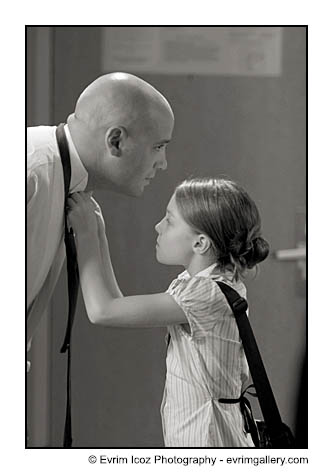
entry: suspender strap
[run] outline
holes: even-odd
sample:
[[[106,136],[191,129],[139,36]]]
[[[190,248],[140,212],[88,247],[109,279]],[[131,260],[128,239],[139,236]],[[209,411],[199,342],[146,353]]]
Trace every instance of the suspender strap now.
[[[239,295],[234,289],[220,281],[216,281],[221,290],[224,294],[229,304],[233,311],[248,363],[262,412],[269,432],[273,435],[281,430],[282,421],[280,415],[267,375],[254,335],[247,316],[246,311],[248,306],[246,300]]]
[[[67,219],[67,199],[69,195],[69,190],[71,178],[71,167],[69,150],[63,123],[56,128],[56,136],[60,153],[64,177],[64,193],[65,197],[64,202],[65,234],[65,242],[67,261],[67,278],[69,306],[68,307],[68,319],[66,332],[64,341],[60,352],[64,354],[67,350],[67,393],[66,416],[64,435],[64,447],[72,447],[72,441],[71,408],[71,349],[70,345],[71,339],[71,332],[74,320],[79,284],[79,277],[74,236],[72,230],[68,228]]]

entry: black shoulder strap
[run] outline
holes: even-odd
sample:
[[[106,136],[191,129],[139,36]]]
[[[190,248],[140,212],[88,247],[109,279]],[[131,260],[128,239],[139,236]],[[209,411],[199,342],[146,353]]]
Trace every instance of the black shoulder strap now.
[[[72,447],[71,405],[71,349],[70,345],[71,339],[71,333],[74,320],[76,306],[79,286],[79,277],[74,236],[72,230],[68,228],[67,217],[67,200],[69,195],[69,191],[71,178],[71,167],[69,150],[63,123],[56,128],[56,136],[61,158],[63,168],[65,197],[64,202],[65,236],[65,242],[67,261],[67,272],[68,298],[69,302],[68,311],[68,319],[66,332],[64,341],[60,352],[64,354],[67,350],[67,394],[66,417],[64,435],[64,447]]]
[[[63,169],[64,181],[65,200],[64,205],[66,211],[66,203],[69,193],[70,184],[71,176],[71,167],[69,150],[63,123],[57,127],[56,132],[57,143],[59,148],[60,155]],[[67,221],[65,225],[67,228]]]
[[[278,408],[271,387],[256,341],[246,313],[248,306],[247,301],[243,298],[232,288],[228,285],[220,281],[216,281],[221,290],[224,294],[234,314],[245,353],[260,405],[268,430],[273,434],[280,431],[282,422]]]
[[[65,229],[65,242],[67,261],[68,287],[69,303],[68,318],[68,322],[64,341],[61,350],[62,354],[69,348],[72,328],[74,319],[78,293],[79,279],[74,235],[72,229],[68,228],[67,215],[67,200],[69,195],[69,191],[71,176],[71,167],[69,150],[66,136],[64,128],[64,124],[60,124],[56,130],[56,135],[60,153],[63,168],[65,196],[64,203]]]

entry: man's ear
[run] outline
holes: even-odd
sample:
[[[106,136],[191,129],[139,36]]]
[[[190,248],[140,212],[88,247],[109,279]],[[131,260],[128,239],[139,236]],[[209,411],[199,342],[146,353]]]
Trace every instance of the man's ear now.
[[[125,128],[121,126],[115,126],[117,127],[112,127],[107,130],[106,137],[106,145],[107,147],[110,151],[111,155],[115,156],[120,157],[122,153],[122,148],[124,141],[127,137],[127,133]]]
[[[193,244],[193,251],[198,254],[202,255],[206,253],[211,247],[211,242],[207,235],[203,234],[198,234],[195,239],[195,240]]]

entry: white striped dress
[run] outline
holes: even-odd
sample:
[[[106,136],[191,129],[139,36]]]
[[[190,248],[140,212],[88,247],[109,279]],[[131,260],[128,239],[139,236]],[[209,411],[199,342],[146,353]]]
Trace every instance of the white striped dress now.
[[[188,324],[169,326],[168,331],[171,337],[167,352],[166,363],[167,367],[166,380],[161,409],[163,433],[166,447],[253,447],[252,439],[244,430],[244,423],[239,404],[224,404],[219,402],[218,398],[238,398],[243,388],[248,385],[249,372],[234,316],[223,294],[214,280],[223,281],[233,287],[241,296],[246,297],[246,290],[242,281],[232,282],[229,273],[222,274],[217,265],[214,264],[192,277],[185,271],[172,282],[167,291],[182,308],[188,320]]]

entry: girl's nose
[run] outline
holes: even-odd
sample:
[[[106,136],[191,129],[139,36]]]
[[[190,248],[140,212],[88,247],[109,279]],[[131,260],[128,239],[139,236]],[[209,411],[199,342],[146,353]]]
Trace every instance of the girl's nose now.
[[[158,233],[160,233],[161,221],[159,222],[155,225],[155,231]]]

